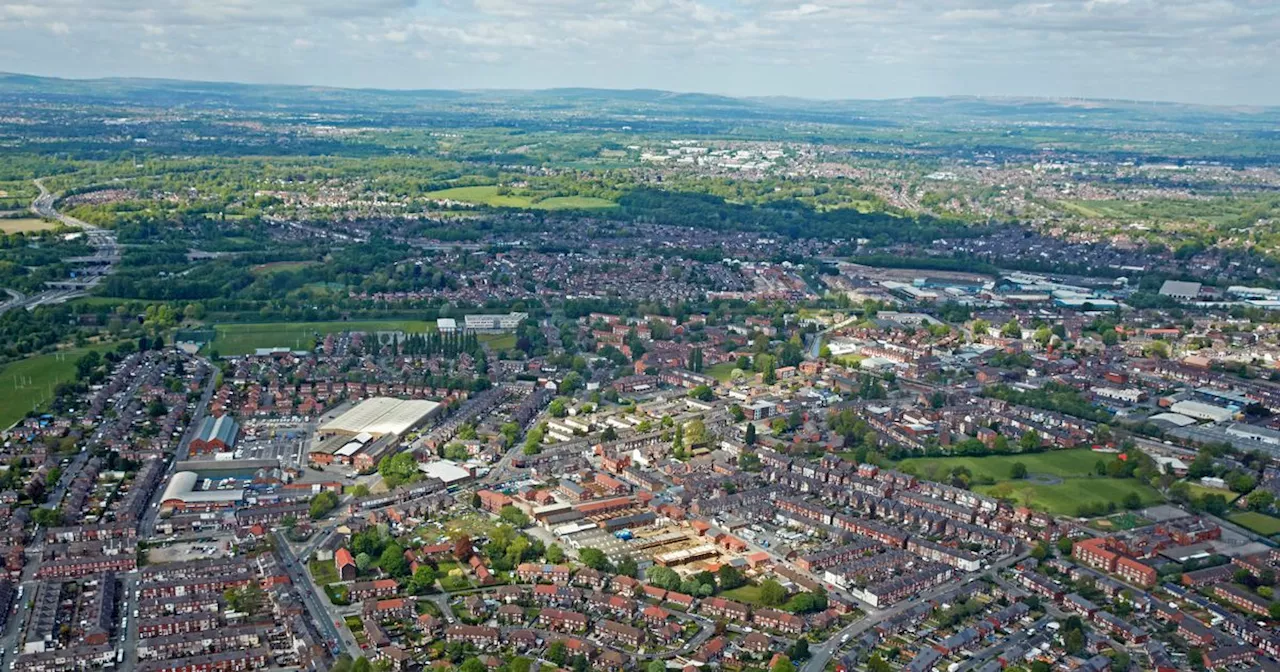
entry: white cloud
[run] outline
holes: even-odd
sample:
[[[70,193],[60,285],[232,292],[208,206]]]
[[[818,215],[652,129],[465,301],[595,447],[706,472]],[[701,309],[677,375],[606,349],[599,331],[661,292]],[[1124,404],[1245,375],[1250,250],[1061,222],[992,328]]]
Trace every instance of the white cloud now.
[[[968,93],[1177,98],[1209,102],[1280,103],[1280,78],[1274,65],[1280,49],[1280,3],[1269,0],[767,0],[201,0],[53,0],[0,2],[0,69],[74,76],[138,75],[400,87],[533,87],[574,85],[665,88],[756,95],[780,94],[861,97]],[[137,48],[141,34],[181,46],[182,61]],[[77,53],[68,53],[46,36],[75,32]],[[398,67],[399,63],[430,59],[436,68]],[[304,60],[294,52],[310,47]]]

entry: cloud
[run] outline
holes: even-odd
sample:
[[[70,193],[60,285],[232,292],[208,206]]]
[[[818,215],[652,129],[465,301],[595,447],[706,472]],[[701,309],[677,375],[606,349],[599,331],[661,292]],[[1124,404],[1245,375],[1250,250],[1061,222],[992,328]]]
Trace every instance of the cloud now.
[[[0,69],[75,76],[132,75],[309,83],[347,86],[495,88],[565,86],[651,87],[735,94],[846,97],[970,94],[1170,98],[1202,102],[1280,103],[1280,79],[1274,62],[1280,50],[1280,3],[1269,0],[761,0],[181,0],[56,0],[0,2]],[[155,44],[181,45],[182,60],[138,47],[144,36]],[[77,53],[69,53],[48,35],[75,34]],[[430,59],[431,69],[401,66]]]

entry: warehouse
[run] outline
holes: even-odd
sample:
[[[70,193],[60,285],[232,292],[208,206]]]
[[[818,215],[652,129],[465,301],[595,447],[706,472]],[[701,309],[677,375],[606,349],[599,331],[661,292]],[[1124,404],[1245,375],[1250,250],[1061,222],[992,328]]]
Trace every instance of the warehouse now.
[[[438,403],[427,400],[402,400],[386,397],[376,397],[367,400],[320,427],[318,431],[321,437],[326,438],[338,435],[357,437],[381,438],[387,436],[400,436],[421,424],[436,413],[440,407]]]
[[[161,501],[162,510],[171,511],[209,511],[234,507],[243,502],[245,491],[243,487],[225,487],[219,488],[209,479],[203,479],[194,471],[179,471],[173,475],[164,491]]]
[[[211,416],[205,418],[195,438],[191,441],[189,449],[192,454],[227,452],[234,447],[240,429],[238,423],[227,414],[216,418]]]

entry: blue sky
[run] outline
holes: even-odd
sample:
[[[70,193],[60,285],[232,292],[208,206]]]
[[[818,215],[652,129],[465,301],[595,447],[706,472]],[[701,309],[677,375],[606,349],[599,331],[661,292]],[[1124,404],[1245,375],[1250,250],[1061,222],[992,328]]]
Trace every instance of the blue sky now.
[[[541,88],[567,86],[664,89],[742,95],[784,95],[823,98],[886,98],[929,95],[987,95],[1153,99],[1218,104],[1280,105],[1280,0],[737,0],[18,0],[0,0],[0,70],[70,77],[135,76],[389,88]]]

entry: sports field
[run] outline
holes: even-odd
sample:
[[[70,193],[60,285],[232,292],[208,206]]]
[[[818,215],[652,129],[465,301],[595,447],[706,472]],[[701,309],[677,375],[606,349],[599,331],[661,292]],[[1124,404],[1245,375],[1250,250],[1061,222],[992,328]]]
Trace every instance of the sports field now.
[[[435,330],[435,323],[419,320],[376,320],[372,321],[341,321],[286,323],[232,323],[215,325],[216,337],[209,348],[224,356],[249,354],[260,348],[287,347],[293,349],[309,350],[315,347],[316,338],[331,333],[354,331],[374,332],[381,331],[402,331],[408,333],[423,333]]]
[[[1090,504],[1112,504],[1121,509],[1125,498],[1131,493],[1137,493],[1144,507],[1163,502],[1163,497],[1152,487],[1135,479],[1114,479],[1103,477],[1087,478],[1068,478],[1054,484],[1047,484],[1030,481],[1005,481],[992,485],[973,487],[975,491],[993,496],[1010,498],[1020,505],[1025,505],[1057,515],[1076,516],[1080,506]]]
[[[1093,474],[1097,460],[1108,462],[1114,459],[1113,455],[1098,453],[1087,449],[1049,451],[1031,454],[971,457],[908,458],[897,464],[898,468],[913,467],[916,474],[929,478],[931,473],[944,474],[959,466],[965,466],[975,478],[988,478],[999,481],[1011,478],[1012,464],[1020,462],[1025,465],[1030,476],[1039,474],[1061,478],[1082,477]]]
[[[110,350],[115,344],[103,344],[82,348],[70,349],[54,354],[35,356],[13,362],[0,368],[0,428],[6,428],[19,421],[31,410],[43,408],[52,398],[52,389],[61,383],[75,380],[75,362],[82,356],[92,350],[103,352]]]
[[[1266,536],[1280,535],[1280,518],[1275,517],[1252,511],[1234,513],[1229,516],[1229,520],[1256,533]]]
[[[500,186],[470,186],[446,189],[427,193],[424,197],[430,199],[450,200],[494,207],[554,210],[579,209],[599,209],[616,207],[617,203],[604,199],[591,197],[571,196],[552,197],[536,201],[531,196],[519,193],[500,193]]]
[[[51,230],[56,227],[57,223],[37,218],[0,218],[0,232],[8,234],[34,232],[38,231]]]
[[[948,473],[957,466],[965,466],[976,479],[993,479],[996,484],[973,486],[975,491],[992,496],[1011,499],[1017,503],[1058,515],[1075,516],[1081,505],[1093,503],[1122,507],[1125,499],[1130,493],[1137,493],[1144,506],[1164,501],[1162,497],[1153,487],[1134,479],[1113,479],[1094,475],[1094,466],[1100,460],[1108,463],[1115,457],[1085,449],[1074,449],[1022,455],[976,457],[910,458],[899,463],[898,468],[911,466],[917,475],[932,480],[945,481]],[[1011,473],[1013,463],[1022,462],[1028,470],[1028,479],[1012,480]]]

